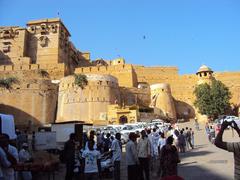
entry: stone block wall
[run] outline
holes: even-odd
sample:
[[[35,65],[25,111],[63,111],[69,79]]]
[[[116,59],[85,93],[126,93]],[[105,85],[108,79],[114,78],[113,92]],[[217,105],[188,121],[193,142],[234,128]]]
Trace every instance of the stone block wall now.
[[[159,83],[166,83],[170,84],[177,79],[178,75],[178,68],[176,67],[163,67],[159,66],[157,67],[153,67],[135,66],[134,64],[133,68],[136,74],[138,83],[139,82],[146,82],[150,84],[148,85]]]
[[[121,97],[121,104],[123,104],[129,106],[137,104],[140,108],[148,107],[150,104],[150,89],[144,89],[136,88],[132,87],[132,88],[121,87],[120,89]]]
[[[13,114],[14,116],[16,127],[23,128],[25,129],[29,127],[31,131],[32,130],[37,127],[41,126],[45,124],[53,123],[55,119],[56,106],[57,100],[57,85],[52,84],[50,80],[46,80],[28,79],[27,80],[19,79],[19,83],[14,85],[11,89],[0,88],[0,113]]]
[[[118,84],[117,79],[112,76],[108,75],[90,74],[86,74],[88,81],[88,85],[82,89],[76,85],[75,85],[73,76],[69,76],[62,79],[61,80],[59,88],[58,107],[57,117],[56,121],[59,122],[78,120],[84,121],[88,123],[93,123],[100,120],[107,124],[107,105],[116,103],[114,102],[119,100],[120,96]]]
[[[230,91],[232,94],[231,102],[234,104],[236,104],[240,105],[240,72],[216,72],[215,74],[214,72],[214,77],[219,80],[223,82],[230,90]]]
[[[27,46],[28,34],[26,30],[26,29],[19,27],[0,27],[0,65],[15,64],[26,64],[30,63],[30,58],[27,58]]]
[[[75,69],[75,73],[82,73],[103,74],[108,74],[113,76],[117,78],[118,80],[119,86],[128,87],[136,87],[137,85],[137,81],[134,77],[134,74],[133,69],[131,64],[119,64],[121,65],[103,66],[98,66],[100,67],[94,66],[78,68]]]
[[[24,72],[30,71],[29,72],[30,74],[34,76],[41,70],[45,70],[49,74],[49,78],[54,80],[56,79],[60,79],[65,76],[64,72],[65,68],[65,64],[27,64],[25,65],[4,65],[0,66],[0,73],[7,75],[13,75],[17,74],[19,75],[24,74]],[[22,71],[23,73],[21,73]]]

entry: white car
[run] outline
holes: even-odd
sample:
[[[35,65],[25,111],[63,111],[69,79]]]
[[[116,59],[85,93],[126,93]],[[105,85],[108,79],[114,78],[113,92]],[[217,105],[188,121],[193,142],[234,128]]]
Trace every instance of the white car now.
[[[225,121],[230,122],[234,120],[235,121],[239,121],[240,120],[239,117],[233,116],[223,116],[225,117],[215,120],[215,124],[216,123],[222,124],[224,120]]]
[[[114,129],[118,132],[119,132],[123,129],[124,125],[108,125],[107,127],[113,128]]]
[[[128,142],[129,138],[127,134],[122,134],[121,132],[121,140],[122,144],[126,144]]]
[[[226,117],[222,119],[225,121],[226,121],[230,122],[234,120],[239,120],[239,117],[233,116],[226,116]]]
[[[129,125],[125,125],[120,132],[122,134],[128,135],[132,132],[136,133],[135,132],[135,128],[133,126]]]

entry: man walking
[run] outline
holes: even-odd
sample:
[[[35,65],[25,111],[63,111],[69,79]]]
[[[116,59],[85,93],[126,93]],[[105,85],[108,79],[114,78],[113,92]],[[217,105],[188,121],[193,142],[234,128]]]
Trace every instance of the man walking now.
[[[120,180],[120,167],[121,155],[122,151],[121,146],[121,135],[120,133],[116,133],[115,138],[112,143],[111,149],[112,151],[113,157],[112,157],[114,164],[114,180]]]
[[[151,156],[151,144],[146,134],[145,130],[142,130],[141,133],[141,139],[139,140],[137,148],[138,152],[138,156],[140,165],[140,169],[142,174],[141,175],[141,180],[144,180],[144,175],[145,173],[145,179],[148,180],[150,179],[149,174],[149,160]],[[144,174],[143,173],[144,171]]]
[[[187,148],[190,149],[189,146],[193,149],[194,148],[192,144],[191,137],[191,135],[192,137],[191,132],[188,128],[187,126],[186,128],[186,132],[187,130],[186,134]]]

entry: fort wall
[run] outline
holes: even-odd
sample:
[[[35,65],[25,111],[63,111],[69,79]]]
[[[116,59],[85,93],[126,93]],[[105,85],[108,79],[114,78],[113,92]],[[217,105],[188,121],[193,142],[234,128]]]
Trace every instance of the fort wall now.
[[[115,102],[120,100],[120,95],[119,91],[118,82],[116,78],[112,76],[108,75],[90,74],[86,74],[88,81],[88,85],[83,88],[78,87],[74,82],[74,76],[69,76],[62,79],[59,86],[58,109],[56,122],[62,122],[66,121],[79,120],[84,121],[88,123],[93,123],[96,121],[101,121],[107,124],[107,106],[110,104],[114,104]]]
[[[30,80],[20,80],[18,84],[16,84],[10,89],[0,88],[0,107],[1,113],[12,114],[14,115],[15,123],[17,127],[22,128],[29,128],[32,130],[36,127],[41,126],[45,124],[53,123],[55,119],[55,114],[57,99],[57,85],[52,84],[50,80],[39,80],[34,79]]]
[[[172,96],[171,91],[169,84],[163,83],[157,83],[159,84],[154,84],[150,86],[151,88],[151,96],[152,102],[151,104],[154,109],[155,114],[157,114],[170,118],[174,123],[176,120],[176,113],[174,100]]]
[[[122,87],[120,88],[121,98],[121,103],[128,106],[135,105],[137,104],[140,108],[143,107],[147,108],[150,104],[150,89],[142,89],[133,87],[131,88]]]
[[[132,66],[131,64],[120,64],[120,65],[102,66],[97,67],[97,66],[84,67],[78,68],[75,69],[75,73],[79,74],[81,73],[86,74],[84,73],[97,74],[108,74],[113,76],[117,78],[118,80],[119,86],[130,87],[136,87],[137,85],[137,81],[135,78]]]
[[[214,77],[219,80],[223,82],[229,89],[232,95],[231,102],[232,103],[236,105],[240,105],[240,72],[216,72],[215,74],[214,72]]]
[[[170,84],[177,79],[178,75],[178,68],[176,67],[163,67],[159,66],[155,67],[134,66],[133,67],[133,68],[136,74],[138,83],[139,82],[146,82],[150,85],[158,83],[166,83]]]
[[[50,80],[51,79],[60,79],[65,76],[64,72],[65,66],[65,64],[61,63],[63,64],[34,64],[16,65],[4,65],[0,66],[0,73],[5,74],[15,74],[24,71],[33,71],[37,72],[39,70],[44,70],[48,72]],[[34,75],[33,73],[32,75]]]

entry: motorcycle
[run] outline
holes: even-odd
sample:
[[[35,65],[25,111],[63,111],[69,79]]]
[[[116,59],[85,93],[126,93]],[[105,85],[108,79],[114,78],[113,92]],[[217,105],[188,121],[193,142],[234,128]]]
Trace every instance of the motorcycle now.
[[[106,152],[102,154],[101,153],[101,157],[100,161],[101,165],[102,176],[107,178],[111,178],[112,177],[112,173],[114,169],[113,163],[112,160],[112,152]]]

